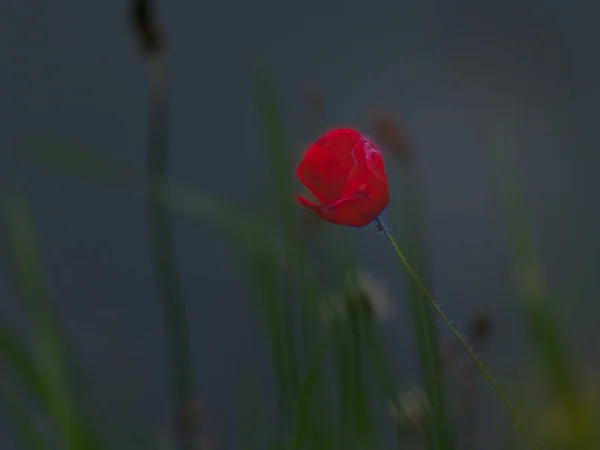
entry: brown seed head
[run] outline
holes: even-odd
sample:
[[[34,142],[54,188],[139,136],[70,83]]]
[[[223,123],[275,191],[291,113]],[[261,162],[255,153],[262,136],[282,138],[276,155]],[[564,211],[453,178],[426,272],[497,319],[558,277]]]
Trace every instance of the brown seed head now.
[[[482,313],[478,313],[472,317],[471,322],[471,335],[474,340],[482,341],[486,341],[490,337],[492,326],[492,320],[490,316],[486,314]]]
[[[156,22],[154,15],[154,11],[149,0],[133,0],[130,12],[130,24],[138,40],[138,44],[143,52],[147,54],[156,54],[161,52],[163,47],[163,41],[161,28]]]
[[[394,155],[401,158],[410,159],[412,155],[409,144],[403,132],[400,130],[396,121],[390,114],[383,110],[377,110],[371,113],[369,121],[371,131],[378,143],[384,148]]]

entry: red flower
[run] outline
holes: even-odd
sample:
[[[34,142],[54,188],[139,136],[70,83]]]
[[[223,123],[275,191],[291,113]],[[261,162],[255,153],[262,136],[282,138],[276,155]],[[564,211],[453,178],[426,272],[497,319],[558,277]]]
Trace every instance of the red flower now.
[[[297,177],[314,195],[321,204],[315,204],[299,196],[295,196],[300,203],[326,221],[349,226],[362,227],[375,220],[389,202],[389,192],[382,157],[375,145],[352,129],[338,129],[327,133],[323,136],[307,150],[296,172]]]

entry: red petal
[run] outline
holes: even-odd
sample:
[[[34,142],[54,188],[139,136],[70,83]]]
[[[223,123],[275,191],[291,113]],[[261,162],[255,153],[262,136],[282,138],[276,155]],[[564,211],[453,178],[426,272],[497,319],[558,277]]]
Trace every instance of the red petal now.
[[[323,205],[318,205],[313,203],[298,195],[296,195],[296,200],[300,202],[306,208],[311,210],[317,214],[319,214],[318,211],[322,206]]]
[[[355,152],[356,145],[362,142],[362,138],[356,131],[349,129],[340,129],[327,133],[309,148],[298,168],[296,174],[299,180],[324,204],[328,204],[340,199],[345,191],[349,177],[357,165],[354,153],[361,154],[361,151]]]
[[[330,205],[318,205],[296,195],[297,200],[304,206],[312,211],[324,220],[329,222],[348,226],[359,227],[365,226],[375,220],[375,219],[387,205],[389,198],[385,197],[381,197],[375,201],[363,193],[356,196],[342,199]]]
[[[374,145],[368,139],[362,138],[361,152],[355,152],[355,158],[357,162],[356,168],[350,175],[347,181],[343,194],[344,198],[352,196],[359,190],[364,190],[375,196],[380,195],[388,190],[387,181],[381,154]]]

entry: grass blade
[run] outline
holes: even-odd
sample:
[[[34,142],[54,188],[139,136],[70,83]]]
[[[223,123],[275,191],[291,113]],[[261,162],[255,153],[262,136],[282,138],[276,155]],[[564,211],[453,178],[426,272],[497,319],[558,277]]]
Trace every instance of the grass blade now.
[[[42,388],[38,395],[43,394],[43,402],[40,406],[53,423],[66,448],[76,450],[91,450],[99,448],[99,441],[77,407],[68,385],[67,363],[63,344],[58,325],[54,321],[49,299],[44,285],[41,259],[38,253],[32,224],[25,201],[21,197],[16,197],[7,204],[5,212],[5,225],[12,253],[16,279],[31,327],[33,345],[32,356],[42,384]]]
[[[537,361],[540,374],[548,384],[552,394],[559,402],[568,423],[567,427],[572,431],[566,442],[560,444],[572,449],[589,450],[598,448],[595,430],[580,426],[585,408],[579,394],[577,380],[580,375],[567,347],[565,338],[561,332],[558,319],[552,309],[542,277],[542,268],[536,253],[532,229],[529,221],[522,187],[514,175],[515,171],[509,155],[504,150],[502,155],[496,154],[497,179],[499,194],[504,210],[512,251],[512,259],[521,309]]]
[[[446,414],[444,381],[439,356],[438,335],[433,314],[427,304],[426,299],[419,285],[410,275],[406,273],[410,306],[411,311],[424,387],[428,397],[430,406],[424,436],[427,445],[430,450],[442,449],[447,450],[452,450],[455,446]],[[405,191],[402,197],[402,202],[405,207],[403,213],[406,217],[410,217],[403,230],[402,238],[407,250],[407,256],[416,269],[416,273],[420,280],[427,282],[428,278],[425,254],[425,238],[423,232],[425,228],[423,209],[424,204],[421,186],[421,180],[416,166],[411,160],[407,160],[404,167],[407,171]]]
[[[282,280],[282,299],[288,302],[279,306],[287,311],[284,328],[294,330],[298,329],[297,338],[298,346],[291,338],[285,354],[294,355],[288,360],[297,374],[290,374],[294,398],[299,398],[299,381],[302,377],[302,369],[310,361],[315,361],[321,354],[319,346],[322,341],[322,336],[317,294],[314,282],[314,277],[308,257],[307,235],[302,232],[297,205],[294,198],[293,168],[286,147],[284,132],[277,103],[276,94],[272,81],[264,71],[257,71],[254,77],[254,90],[258,116],[267,151],[273,191],[275,195],[274,202],[277,206],[277,221],[281,226],[281,235],[283,252],[281,264],[289,268],[290,276]],[[323,407],[313,409],[311,426],[322,427],[327,408],[325,404],[328,397],[325,392],[320,392],[319,399]],[[315,389],[322,390],[325,386],[319,385]],[[288,300],[293,298],[298,302],[294,304]],[[308,367],[306,377],[312,369]],[[312,429],[311,433],[317,433],[316,429]],[[294,422],[301,420],[297,416]]]
[[[43,404],[45,397],[44,387],[38,371],[30,352],[18,342],[11,330],[0,324],[0,357],[18,379],[28,393],[38,404]]]

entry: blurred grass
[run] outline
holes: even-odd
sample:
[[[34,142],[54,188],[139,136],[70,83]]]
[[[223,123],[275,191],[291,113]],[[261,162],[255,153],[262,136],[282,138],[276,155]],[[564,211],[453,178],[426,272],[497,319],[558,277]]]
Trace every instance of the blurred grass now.
[[[428,450],[450,450],[454,448],[453,438],[450,432],[451,428],[446,416],[446,406],[445,389],[440,360],[438,333],[436,327],[436,319],[428,305],[422,291],[418,285],[407,273],[405,279],[416,339],[417,349],[424,386],[430,405],[430,413],[427,418],[424,435]],[[403,208],[394,221],[405,225],[401,228],[400,239],[402,247],[406,249],[406,254],[416,273],[428,287],[432,284],[427,272],[425,232],[426,226],[424,215],[424,201],[419,170],[412,159],[402,159],[404,179],[403,188],[399,194]],[[406,216],[408,220],[401,220]]]
[[[301,444],[310,442],[312,448],[327,448],[328,439],[323,425],[328,421],[327,413],[330,408],[326,403],[327,393],[322,384],[318,383],[322,369],[323,348],[325,344],[321,330],[320,310],[314,283],[314,276],[308,269],[306,247],[306,237],[299,226],[298,210],[294,203],[293,167],[288,157],[289,153],[286,148],[283,127],[280,121],[275,91],[271,81],[264,70],[260,70],[255,73],[254,89],[259,120],[266,145],[271,176],[271,185],[275,196],[274,201],[278,208],[278,221],[281,225],[282,243],[283,252],[281,264],[292,268],[294,278],[291,283],[283,282],[282,300],[287,302],[292,295],[296,296],[298,308],[291,305],[289,320],[279,319],[279,326],[296,331],[297,340],[302,346],[295,345],[294,340],[285,340],[288,344],[286,351],[289,361],[293,365],[291,383],[292,398],[298,402],[292,402],[288,410],[294,412],[291,418],[293,425],[291,448],[297,449],[304,448]],[[311,408],[312,397],[320,390],[320,406]],[[301,377],[302,381],[299,387],[297,377]]]
[[[293,171],[273,84],[265,71],[256,71],[253,81],[258,123],[262,131],[270,169],[270,188],[263,199],[270,207],[268,216],[238,209],[221,200],[169,179],[166,175],[167,144],[163,135],[149,139],[160,148],[150,147],[147,176],[92,152],[47,140],[34,142],[29,152],[33,160],[115,187],[135,200],[148,202],[157,257],[156,274],[162,281],[166,309],[176,306],[168,325],[177,366],[174,384],[178,403],[192,395],[191,363],[187,358],[185,313],[177,279],[168,214],[180,213],[221,230],[232,243],[239,265],[260,314],[275,376],[276,424],[262,424],[258,419],[270,417],[264,396],[249,376],[240,414],[238,448],[267,448],[291,450],[366,450],[381,447],[379,413],[409,385],[403,375],[394,373],[369,296],[358,282],[358,268],[346,241],[328,238],[326,231],[308,227],[294,201]],[[12,373],[18,389],[8,382],[3,394],[5,410],[24,449],[53,448],[26,402],[32,400],[52,426],[63,448],[93,450],[107,447],[74,390],[68,371],[67,344],[61,336],[48,299],[31,220],[23,198],[8,201],[5,211],[6,238],[11,245],[15,275],[31,326],[31,346],[25,346],[8,327],[0,323],[0,358]],[[579,431],[544,448],[600,449],[590,427],[578,427],[584,413],[577,385],[578,371],[568,352],[558,323],[547,302],[521,192],[512,176],[509,168],[500,175],[524,320],[539,364],[539,372],[568,418],[569,429]],[[410,305],[422,380],[429,406],[421,411],[406,410],[398,404],[403,424],[411,424],[424,413],[425,428],[408,430],[387,416],[385,427],[398,429],[397,448],[437,450],[456,450],[457,422],[447,408],[445,379],[442,372],[436,324],[417,284],[407,279],[405,292]],[[424,213],[420,177],[414,165],[405,165],[405,186],[397,196],[402,208],[394,223],[403,223],[399,238],[419,276],[428,284]],[[337,313],[325,320],[322,308],[336,300]],[[161,445],[172,449],[171,441]]]
[[[359,435],[366,442],[372,440],[372,430],[368,423],[368,403],[362,382],[365,341],[357,334],[360,317],[353,317],[350,323],[352,332],[347,335],[353,344],[349,352],[343,342],[337,346],[328,346],[325,341],[320,305],[324,298],[316,289],[317,274],[311,271],[305,247],[305,235],[298,225],[297,209],[292,202],[291,164],[281,156],[284,151],[283,135],[278,122],[275,102],[268,79],[257,77],[256,92],[262,124],[270,154],[274,188],[272,192],[277,192],[281,227],[274,229],[257,218],[241,213],[217,200],[177,184],[167,182],[163,177],[154,177],[155,183],[162,183],[161,195],[153,196],[152,201],[217,226],[239,245],[235,246],[261,301],[264,323],[272,349],[273,365],[277,375],[278,397],[281,401],[280,413],[283,418],[278,434],[291,435],[291,447],[296,448],[324,448],[336,448],[337,437]],[[126,191],[139,196],[142,192],[136,185],[136,178],[130,170],[121,168],[96,154],[61,145],[47,146],[38,142],[32,148],[33,158],[101,181],[120,184]],[[341,388],[339,398],[355,398],[348,410],[345,405],[337,411],[339,415],[352,417],[352,422],[331,423],[333,410],[328,403],[330,389],[324,383],[324,356],[331,351],[339,355],[339,367],[335,379]],[[292,298],[296,300],[299,314],[285,314]],[[349,375],[340,368],[350,367],[356,382],[347,385]],[[378,341],[372,338],[369,345],[379,345]],[[284,179],[287,187],[279,188]]]
[[[0,351],[4,362],[18,378],[20,382],[26,390],[37,402],[42,403],[44,398],[44,387],[38,371],[29,350],[22,346],[16,339],[13,331],[4,326],[0,326]]]
[[[24,199],[17,197],[8,200],[4,210],[4,223],[6,235],[11,248],[13,273],[30,325],[31,347],[27,350],[19,346],[9,331],[4,330],[0,344],[2,355],[9,364],[18,378],[22,380],[27,394],[36,404],[50,422],[64,448],[76,450],[83,449],[95,450],[101,447],[101,441],[84,416],[70,387],[69,371],[65,347],[58,326],[54,319],[49,299],[44,284],[42,263],[37,248],[32,222]],[[10,401],[13,420],[18,420],[21,435],[27,427],[23,418],[23,411],[17,398],[11,397]],[[32,434],[25,445],[37,445],[41,439]]]
[[[504,129],[501,135],[496,136],[502,143],[502,152],[497,147],[495,154],[497,185],[509,236],[512,260],[520,307],[540,379],[557,403],[566,422],[560,427],[567,430],[561,437],[542,425],[552,437],[547,436],[544,444],[546,448],[582,450],[599,449],[598,431],[586,417],[581,399],[579,381],[581,377],[580,370],[568,347],[542,275],[543,270],[537,254],[534,236],[528,216],[524,192],[520,182],[516,175],[516,170],[510,149],[514,148],[509,129]],[[538,421],[545,422],[545,412],[537,411]]]

